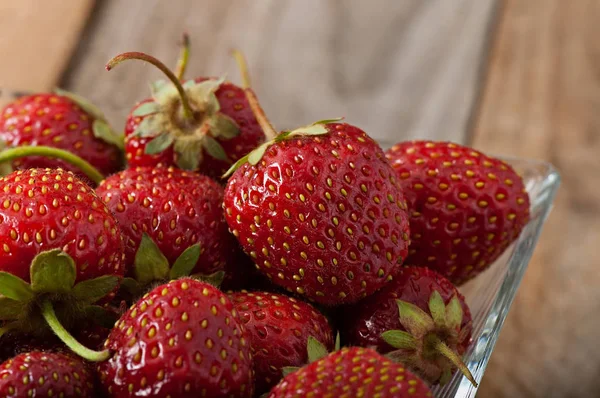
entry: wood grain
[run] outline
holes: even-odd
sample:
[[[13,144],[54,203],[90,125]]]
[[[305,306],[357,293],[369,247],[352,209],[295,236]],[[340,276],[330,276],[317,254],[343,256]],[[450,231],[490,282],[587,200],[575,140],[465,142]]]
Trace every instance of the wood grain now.
[[[489,23],[496,0],[430,0],[425,2],[412,0],[343,0],[310,0],[304,1],[282,0],[180,0],[175,3],[155,0],[100,1],[62,85],[86,96],[103,107],[116,126],[121,126],[132,104],[148,95],[148,81],[161,76],[153,67],[134,63],[123,65],[109,73],[103,71],[103,64],[118,52],[136,50],[148,52],[171,64],[175,63],[178,39],[184,29],[193,37],[189,75],[222,75],[225,71],[232,81],[240,81],[229,51],[234,46],[246,52],[255,88],[273,122],[280,128],[294,127],[324,118],[344,116],[377,138],[392,141],[410,137],[446,138],[461,142],[477,91],[480,66]]]
[[[597,397],[600,390],[600,346],[597,339],[600,326],[600,276],[597,253],[600,240],[600,85],[600,45],[597,39],[600,32],[600,2],[593,0],[530,0],[526,1],[508,0],[505,5],[493,51],[485,90],[474,133],[476,147],[493,152],[547,159],[557,166],[564,179],[554,209],[509,315],[480,390],[482,397]]]
[[[52,89],[62,74],[79,39],[79,35],[86,21],[94,0],[74,0],[52,1],[26,0],[0,0],[0,88],[4,93],[0,98],[0,105],[8,100],[12,91],[39,91]]]

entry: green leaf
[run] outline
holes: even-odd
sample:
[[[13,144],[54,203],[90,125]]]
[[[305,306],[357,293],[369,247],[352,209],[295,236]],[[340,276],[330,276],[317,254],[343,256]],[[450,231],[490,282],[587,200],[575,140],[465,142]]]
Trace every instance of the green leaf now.
[[[172,84],[170,81],[160,79],[150,83],[150,88],[152,95],[153,96],[165,87]]]
[[[299,367],[289,366],[284,366],[286,367],[282,367],[282,374],[284,377],[290,374],[295,372],[300,369]]]
[[[328,351],[326,347],[322,343],[312,336],[309,336],[307,341],[308,361],[310,363],[314,362],[328,355]]]
[[[196,170],[203,159],[201,142],[192,136],[189,140],[187,137],[179,137],[179,139],[175,141],[174,150],[177,154],[177,166],[184,170]]]
[[[267,142],[262,144],[257,148],[251,152],[249,154],[247,159],[250,164],[254,165],[258,164],[264,155],[266,151],[271,144],[270,142]]]
[[[89,319],[95,324],[108,329],[112,329],[114,325],[118,319],[118,315],[113,312],[106,309],[100,306],[94,305],[90,305],[85,308],[84,311],[85,318]]]
[[[125,148],[124,147],[124,136],[116,133],[108,124],[109,123],[99,119],[95,119],[92,125],[92,130],[95,137],[102,140],[107,143],[116,146],[121,149]]]
[[[59,88],[55,88],[54,91],[57,94],[66,97],[70,99],[86,112],[91,115],[95,118],[101,120],[106,120],[105,116],[99,108],[83,97],[79,95]]]
[[[153,138],[150,142],[148,142],[145,148],[145,153],[150,155],[159,153],[163,151],[169,147],[173,143],[174,139],[173,135],[169,133],[164,133]]]
[[[207,283],[218,288],[219,288],[222,283],[224,279],[225,273],[224,271],[218,271],[216,272],[208,275],[200,274],[195,274],[191,275],[191,278]]]
[[[25,311],[26,303],[9,298],[4,296],[0,296],[0,321],[5,321],[18,319]]]
[[[112,275],[105,275],[96,278],[87,280],[80,282],[74,286],[72,293],[75,298],[86,303],[91,304],[95,303],[109,294],[119,285],[119,277]]]
[[[201,251],[201,247],[200,243],[198,243],[188,247],[176,260],[171,268],[170,273],[170,279],[175,279],[186,276],[189,276],[196,265],[200,256]]]
[[[211,136],[226,139],[231,139],[237,137],[240,133],[240,129],[237,123],[230,117],[222,113],[217,113],[209,120]]]
[[[54,249],[48,251],[42,252],[33,259],[30,269],[32,290],[37,293],[70,293],[76,280],[76,266],[74,260],[66,253],[58,249]]]
[[[342,117],[337,117],[339,118],[325,119],[317,121],[312,124],[313,125],[325,124],[336,123],[345,119]]]
[[[297,136],[308,136],[323,135],[329,132],[328,128],[324,125],[316,124],[318,125],[312,125],[299,128],[291,131],[288,137]]]
[[[155,101],[160,104],[164,104],[168,103],[175,97],[179,98],[179,94],[177,89],[170,81],[166,84],[161,86],[156,90],[153,90],[152,96]]]
[[[157,113],[156,115],[151,115],[143,119],[136,128],[132,134],[133,136],[146,137],[153,137],[158,136],[161,132],[160,123],[160,119]]]
[[[216,159],[223,161],[227,161],[229,160],[223,148],[218,141],[208,135],[203,137],[202,144],[203,147],[210,156]]]
[[[120,288],[126,291],[127,293],[133,297],[138,297],[142,291],[142,287],[139,282],[134,279],[129,277],[126,277],[121,280]]]
[[[334,350],[336,351],[340,350],[341,346],[341,342],[339,330],[336,335]]]
[[[186,89],[186,90],[191,88],[198,84],[195,80],[191,79],[189,80],[188,80],[184,83],[182,85],[183,88]]]
[[[5,272],[0,272],[0,294],[10,299],[18,301],[24,301],[24,302],[32,300],[34,298],[34,294],[29,284],[23,280],[12,274]]]
[[[446,325],[446,306],[443,299],[438,291],[433,291],[430,297],[428,305],[430,312],[435,324],[439,327],[442,327]]]
[[[455,295],[450,301],[446,307],[446,315],[445,313],[447,327],[452,330],[459,330],[463,319],[463,310],[459,298]]]
[[[160,105],[153,101],[149,101],[151,102],[146,102],[137,107],[132,113],[132,116],[141,117],[156,113],[160,110]]]
[[[411,335],[417,338],[425,335],[429,331],[433,330],[435,326],[432,318],[424,311],[415,305],[401,300],[396,300],[399,310],[399,318],[402,325]]]
[[[245,163],[248,161],[248,156],[246,155],[237,161],[223,174],[222,178],[227,178],[243,165]]]
[[[404,331],[398,330],[391,330],[384,332],[381,336],[384,341],[393,347],[399,349],[417,349],[416,340],[413,336],[408,333]]]
[[[134,259],[134,270],[135,276],[138,282],[143,285],[146,285],[154,281],[167,279],[169,272],[169,262],[151,238],[145,233],[144,233]]]
[[[209,79],[196,84],[186,89],[190,98],[194,98],[196,102],[202,104],[205,108],[200,110],[210,113],[211,114],[219,111],[220,106],[214,94],[225,80],[225,78],[221,78],[217,79]]]

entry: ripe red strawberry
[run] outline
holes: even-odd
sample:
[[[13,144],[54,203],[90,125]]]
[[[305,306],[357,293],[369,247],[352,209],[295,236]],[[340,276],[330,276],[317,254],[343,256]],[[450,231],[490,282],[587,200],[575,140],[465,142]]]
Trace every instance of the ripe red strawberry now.
[[[167,278],[169,271],[180,258],[187,264],[178,263],[187,270],[170,277],[187,275],[191,272],[207,274],[222,270],[229,259],[234,258],[239,252],[238,244],[228,231],[223,215],[222,205],[223,189],[219,184],[206,176],[174,168],[156,167],[128,168],[104,180],[96,191],[114,214],[122,229],[125,242],[125,261],[131,274],[144,283],[157,279]],[[156,269],[148,275],[139,267],[153,265]],[[182,257],[184,253],[189,254],[191,249],[196,249],[192,257]],[[150,256],[152,262],[146,260],[145,256]]]
[[[279,135],[274,141],[262,146],[240,162],[241,166],[231,177],[226,188],[224,202],[227,222],[247,253],[254,259],[256,266],[276,284],[328,306],[354,302],[376,291],[393,278],[407,254],[409,233],[405,201],[392,170],[378,145],[363,131],[349,124],[324,122]]]
[[[346,344],[374,348],[383,354],[402,348],[395,356],[402,359],[403,363],[410,364],[411,369],[425,379],[433,383],[437,382],[443,377],[449,377],[456,365],[434,346],[439,340],[459,357],[463,355],[471,342],[472,320],[470,311],[461,293],[453,286],[451,282],[439,274],[425,267],[405,267],[392,282],[376,293],[355,305],[345,309],[342,315],[342,337]],[[395,346],[388,344],[390,332],[392,336],[400,334],[405,338],[403,346]],[[421,323],[411,321],[415,319],[426,319]],[[440,316],[434,315],[435,310],[439,310]],[[405,303],[399,307],[398,300]]]
[[[433,269],[450,279],[454,284],[461,284],[485,270],[517,238],[529,219],[529,199],[521,178],[507,163],[470,148],[447,142],[414,141],[397,144],[388,151],[386,155],[395,169],[405,193],[410,213],[411,243],[407,264],[425,266]]]
[[[44,251],[52,249],[61,249],[74,259],[77,267],[77,282],[105,275],[123,275],[122,258],[123,251],[120,232],[115,219],[99,197],[93,191],[70,172],[50,169],[29,169],[22,171],[16,171],[5,177],[0,178],[0,189],[3,193],[0,209],[0,243],[2,247],[0,254],[0,271],[7,272],[30,283],[30,265],[35,256]]]
[[[262,291],[252,292],[242,291],[228,294],[249,334],[254,361],[256,393],[266,392],[282,378],[282,368],[290,366],[301,366],[307,362],[307,341],[311,335],[329,350],[333,349],[334,344],[332,330],[326,318],[310,305],[287,296]]]
[[[123,145],[122,138],[116,135],[107,124],[102,113],[95,107],[76,95],[59,90],[55,93],[43,93],[22,97],[11,103],[0,111],[0,139],[10,147],[30,145],[55,147],[73,152],[90,163],[106,176],[120,169],[122,161],[121,149]],[[13,166],[18,169],[37,168],[62,168],[79,174],[80,170],[61,160],[35,156],[30,156],[13,161]]]
[[[3,194],[0,211],[0,319],[8,322],[5,330],[15,329],[36,334],[47,330],[46,323],[57,318],[68,326],[77,323],[80,318],[91,315],[88,311],[100,311],[89,306],[104,298],[115,289],[124,272],[122,263],[123,247],[121,232],[114,217],[93,190],[69,172],[58,169],[30,169],[14,172],[0,179],[0,190]],[[50,323],[51,328],[63,338],[65,334]]]
[[[350,347],[334,352],[319,360],[293,373],[288,374],[279,384],[272,389],[268,397],[273,398],[346,397],[413,398],[432,397],[432,393],[424,382],[407,370],[403,365],[394,363],[371,349],[355,347]]]
[[[175,164],[182,169],[199,171],[212,177],[218,178],[237,160],[264,141],[264,135],[245,98],[244,90],[233,84],[220,79],[201,77],[182,82],[159,61],[145,54],[139,53],[124,53],[112,59],[107,65],[108,70],[127,59],[139,59],[153,64],[164,72],[172,84],[162,81],[153,86],[152,98],[143,101],[134,107],[128,118],[125,133],[127,141],[127,156],[130,167],[135,166],[163,164],[168,165]]]
[[[95,396],[93,386],[93,378],[83,362],[67,354],[36,351],[21,354],[7,361],[0,365],[0,397],[89,397]]]
[[[113,353],[109,360],[100,364],[98,369],[103,387],[110,397],[127,397],[151,395],[155,397],[218,397],[222,396],[251,397],[253,392],[252,356],[247,334],[230,300],[222,293],[211,285],[187,278],[183,278],[157,287],[132,306],[116,324],[105,345]]]

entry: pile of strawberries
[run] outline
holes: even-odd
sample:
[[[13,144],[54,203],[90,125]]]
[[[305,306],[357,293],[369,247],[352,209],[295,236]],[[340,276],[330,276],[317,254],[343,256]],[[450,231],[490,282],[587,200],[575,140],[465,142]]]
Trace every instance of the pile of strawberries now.
[[[0,181],[0,362],[0,397],[256,397],[431,397],[430,386],[446,383],[457,370],[476,383],[462,358],[471,343],[472,323],[470,310],[457,287],[487,269],[518,236],[529,219],[529,199],[521,179],[508,164],[470,148],[447,142],[416,141],[398,143],[385,153],[364,130],[340,120],[325,120],[278,134],[267,120],[250,85],[242,56],[235,52],[245,82],[241,87],[217,78],[184,79],[185,62],[174,72],[150,55],[124,52],[107,63],[107,70],[126,60],[137,59],[156,65],[169,80],[152,83],[152,96],[134,106],[121,135],[110,127],[101,111],[79,96],[63,91],[21,97],[0,111],[0,138],[6,145],[0,156],[5,174]]]

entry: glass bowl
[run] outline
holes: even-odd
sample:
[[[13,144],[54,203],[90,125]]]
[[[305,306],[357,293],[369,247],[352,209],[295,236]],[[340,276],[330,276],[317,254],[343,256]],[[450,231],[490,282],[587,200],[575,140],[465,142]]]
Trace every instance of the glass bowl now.
[[[476,381],[480,384],[502,327],[533,252],[544,223],[551,209],[556,192],[560,184],[560,176],[552,165],[543,161],[497,156],[511,165],[522,177],[531,200],[531,219],[518,238],[489,269],[460,287],[472,312],[473,324],[472,344],[462,358],[472,373]],[[433,391],[436,398],[474,398],[478,390],[460,372],[456,372],[448,384],[435,387]],[[385,151],[392,146],[390,143],[378,141]]]

